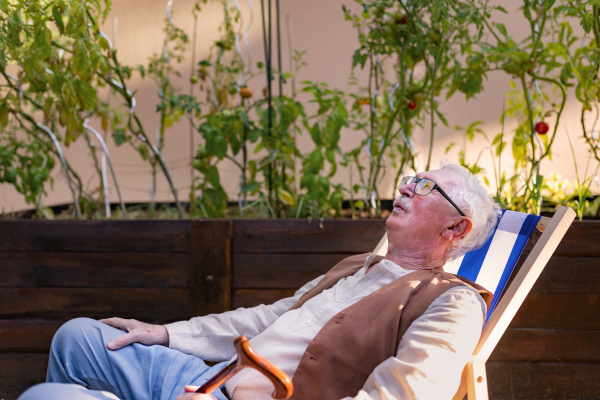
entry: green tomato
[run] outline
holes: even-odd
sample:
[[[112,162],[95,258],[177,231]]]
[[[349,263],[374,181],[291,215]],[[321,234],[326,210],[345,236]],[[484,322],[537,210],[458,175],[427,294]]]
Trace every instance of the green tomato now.
[[[199,79],[197,75],[192,75],[190,79],[190,81],[192,84],[196,84],[197,83]]]
[[[237,85],[233,84],[228,87],[228,93],[231,95],[233,95],[237,93],[238,91],[238,89]]]

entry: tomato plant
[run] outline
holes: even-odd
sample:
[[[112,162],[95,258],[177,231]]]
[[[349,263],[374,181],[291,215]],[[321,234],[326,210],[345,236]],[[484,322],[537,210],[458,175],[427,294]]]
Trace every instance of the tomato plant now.
[[[447,99],[457,92],[465,93],[467,99],[482,91],[482,81],[486,71],[481,64],[480,58],[471,56],[470,47],[482,37],[484,25],[477,6],[468,2],[412,0],[407,2],[382,0],[358,0],[363,12],[357,15],[344,6],[345,17],[357,30],[360,46],[355,52],[353,58],[353,67],[368,68],[369,76],[365,93],[371,104],[367,113],[357,106],[352,117],[354,127],[366,133],[367,138],[362,143],[360,152],[367,152],[369,164],[359,186],[363,194],[363,199],[375,216],[379,208],[379,183],[392,165],[396,182],[406,169],[421,170],[430,168],[436,121],[447,125],[446,119],[438,110],[439,98],[444,91]],[[426,114],[430,123],[430,140],[426,164],[417,166],[415,160],[416,152],[412,144],[414,129],[424,125]],[[394,76],[388,77],[383,72],[384,63],[391,63],[394,67]]]

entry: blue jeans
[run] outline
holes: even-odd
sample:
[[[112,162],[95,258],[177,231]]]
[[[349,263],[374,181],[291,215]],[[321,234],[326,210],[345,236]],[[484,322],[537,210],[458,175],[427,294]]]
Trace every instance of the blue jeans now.
[[[227,361],[209,368],[200,358],[158,345],[150,346],[135,343],[116,351],[109,350],[106,346],[108,342],[124,334],[122,331],[92,319],[78,318],[68,322],[59,329],[53,338],[47,374],[47,382],[81,385],[79,386],[69,385],[41,384],[26,391],[19,399],[24,400],[39,398],[36,394],[44,393],[44,399],[53,399],[51,393],[56,393],[56,400],[107,399],[100,391],[110,392],[123,400],[173,400],[184,391],[185,385],[201,385],[227,365]],[[211,394],[221,400],[226,400],[223,394],[218,390]],[[92,390],[82,390],[82,386]]]

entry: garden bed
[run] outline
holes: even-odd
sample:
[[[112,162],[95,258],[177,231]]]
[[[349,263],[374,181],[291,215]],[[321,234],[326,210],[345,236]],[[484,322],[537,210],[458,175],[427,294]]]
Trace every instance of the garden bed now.
[[[289,295],[305,282],[323,273],[339,260],[350,255],[373,250],[385,230],[384,220],[220,220],[111,221],[48,221],[0,220],[0,395],[5,400],[13,399],[28,386],[44,380],[48,349],[53,334],[64,321],[79,316],[98,318],[116,316],[164,323],[243,306],[247,307],[270,302]],[[600,279],[600,221],[577,221],[572,226],[488,362],[490,399],[534,399],[599,398],[600,390],[600,310],[597,306],[600,296],[597,283]]]

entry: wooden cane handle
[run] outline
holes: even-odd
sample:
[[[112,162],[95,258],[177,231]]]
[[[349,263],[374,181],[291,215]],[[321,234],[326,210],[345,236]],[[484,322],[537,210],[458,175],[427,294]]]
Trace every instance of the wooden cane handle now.
[[[256,353],[249,343],[247,337],[243,335],[235,339],[234,343],[237,354],[237,359],[231,364],[211,378],[195,392],[201,393],[211,393],[223,384],[243,368],[250,367],[256,369],[268,378],[274,384],[274,391],[272,395],[273,399],[287,399],[293,394],[293,384],[289,377],[282,371],[270,362]]]
[[[274,384],[274,391],[271,398],[278,399],[287,399],[293,394],[293,385],[291,380],[285,373],[270,362],[256,353],[254,349],[250,345],[246,336],[239,336],[234,342],[238,356],[238,362],[241,368],[248,367],[256,369],[268,378]]]

